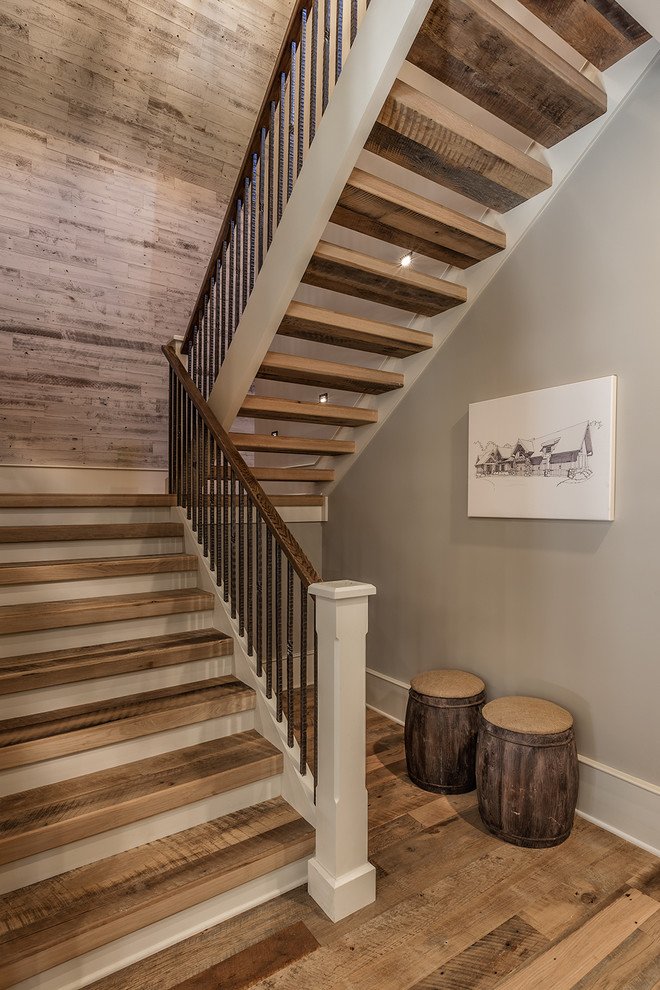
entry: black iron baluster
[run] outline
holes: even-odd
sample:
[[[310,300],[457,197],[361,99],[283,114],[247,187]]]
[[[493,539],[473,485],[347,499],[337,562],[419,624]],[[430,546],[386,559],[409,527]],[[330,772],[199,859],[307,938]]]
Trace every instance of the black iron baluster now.
[[[235,320],[234,327],[234,333],[240,321],[240,317],[242,313],[242,299],[243,277],[244,268],[243,261],[243,201],[239,199],[237,205],[236,234],[236,263],[237,267],[236,278],[236,289],[234,313]]]
[[[267,528],[266,533],[266,651],[265,655],[266,669],[266,697],[270,699],[272,695],[272,674],[273,652],[273,578],[272,571],[273,549],[273,538],[271,532]]]
[[[209,519],[208,523],[209,529],[209,565],[211,570],[216,569],[216,538],[217,534],[216,525],[216,500],[217,478],[217,459],[218,449],[216,440],[212,432],[209,433],[209,484],[208,488],[209,494]]]
[[[322,114],[326,110],[329,98],[330,58],[331,28],[331,5],[330,0],[324,0],[324,27],[323,50],[323,82],[322,105]]]
[[[236,481],[233,469],[230,466],[230,491],[229,495],[230,515],[230,545],[231,549],[230,572],[230,586],[231,618],[237,618],[237,534],[236,519],[237,514],[236,489]]]
[[[228,249],[227,241],[223,241],[221,252],[221,312],[220,335],[220,366],[224,365],[226,350],[227,336],[228,284]]]
[[[229,254],[228,289],[228,316],[227,339],[227,348],[229,348],[233,337],[234,327],[234,302],[236,277],[235,254],[235,221],[231,220],[230,229]]]
[[[319,0],[313,0],[312,15],[312,41],[310,67],[310,113],[309,136],[309,144],[311,145],[316,131],[317,109],[317,80],[318,40],[318,6]]]
[[[203,444],[204,440],[203,433],[204,424],[199,413],[200,412],[196,412],[197,428],[197,479],[196,492],[197,514],[197,542],[201,545],[203,541]]]
[[[263,671],[263,570],[262,547],[262,518],[257,510],[256,519],[256,668],[257,676],[261,678]]]
[[[174,393],[174,370],[171,365],[169,369],[168,410],[168,428],[169,436],[168,459],[168,490],[169,494],[174,494],[175,489],[174,466],[175,434]]]
[[[291,55],[291,64],[289,82],[289,111],[288,134],[288,158],[287,181],[287,203],[290,197],[293,188],[294,174],[295,119],[296,70],[296,43],[292,40],[290,49]]]
[[[187,515],[188,520],[192,520],[192,475],[193,445],[192,441],[193,437],[191,421],[191,411],[192,401],[186,391],[185,402],[185,425],[186,467],[185,496]]]
[[[358,20],[358,0],[351,0],[351,15],[350,36],[351,46],[353,43],[357,34]]]
[[[247,583],[246,596],[246,618],[247,644],[248,654],[252,656],[253,650],[253,585],[254,581],[253,554],[252,523],[253,512],[252,511],[252,500],[250,495],[246,492],[246,540],[247,556],[246,579]]]
[[[308,604],[307,599],[307,590],[304,583],[300,579],[300,606],[301,610],[300,621],[300,717],[299,721],[300,729],[300,764],[299,768],[302,775],[306,775],[307,747],[307,650],[308,646],[307,621]]]
[[[245,632],[245,546],[244,519],[244,491],[242,483],[239,479],[237,492],[238,506],[238,602],[239,633],[242,637]]]
[[[209,356],[209,326],[210,304],[209,294],[205,292],[204,301],[204,331],[202,339],[202,386],[201,390],[204,398],[208,398]]]
[[[250,251],[249,242],[249,205],[251,200],[249,179],[245,178],[245,192],[243,212],[243,236],[242,240],[243,254],[242,277],[242,301],[241,314],[245,309],[248,298],[249,274],[249,255]]]
[[[190,377],[194,379],[193,369],[194,355],[194,343],[198,330],[196,323],[193,328],[190,340],[188,345],[187,360],[187,370]]]
[[[276,199],[274,183],[274,161],[275,153],[274,149],[275,135],[276,103],[272,100],[270,106],[269,138],[268,161],[268,198],[267,221],[267,250],[272,242],[273,232],[273,217]]]
[[[208,557],[208,505],[209,501],[208,492],[209,487],[208,480],[209,472],[208,468],[209,434],[208,427],[205,421],[202,421],[202,498],[201,502],[202,512],[202,537],[203,553],[204,557]]]
[[[294,663],[293,659],[294,649],[294,603],[293,599],[294,591],[293,568],[291,562],[287,559],[287,599],[286,622],[286,680],[287,702],[287,745],[292,748],[294,741]]]
[[[209,331],[208,354],[207,387],[207,400],[209,396],[215,379],[214,359],[216,324],[215,316],[216,312],[215,298],[216,296],[216,283],[215,276],[211,276],[210,283],[209,310]]]
[[[253,156],[250,204],[250,239],[249,262],[249,282],[248,293],[250,295],[254,286],[255,276],[256,254],[256,220],[257,212],[256,201],[257,179],[257,156],[255,152]]]
[[[222,507],[223,523],[223,595],[225,602],[229,602],[230,592],[230,583],[229,579],[230,569],[230,538],[229,515],[230,483],[230,468],[226,457],[223,454],[223,468],[222,472],[223,486],[223,503]]]
[[[176,432],[175,436],[176,450],[175,456],[176,472],[176,493],[178,506],[184,505],[183,494],[183,449],[182,445],[183,421],[182,386],[180,380],[176,376]]]
[[[282,699],[283,687],[283,652],[282,609],[282,552],[280,546],[276,543],[275,550],[275,641],[276,683],[276,717],[278,722],[282,721],[283,713]]]
[[[197,379],[195,383],[200,392],[202,389],[202,350],[204,334],[204,314],[202,309],[200,308],[198,315],[199,332],[196,340],[197,352],[196,359]]]
[[[343,43],[343,0],[336,0],[337,7],[336,10],[336,26],[337,30],[336,53],[336,59],[335,82],[338,80],[342,67]]]
[[[280,75],[280,102],[279,125],[278,148],[278,178],[277,201],[277,224],[279,225],[283,212],[285,145],[285,123],[286,101],[286,76],[283,71]]]
[[[213,366],[213,385],[218,376],[220,365],[220,336],[222,332],[221,313],[221,296],[222,288],[221,284],[222,272],[220,257],[216,262],[215,293],[215,328],[214,343]]]
[[[299,174],[302,167],[304,154],[304,112],[305,90],[306,46],[307,14],[307,10],[303,7],[302,14],[301,37],[299,52],[300,60],[299,87],[298,112],[298,141],[297,164],[297,174]]]
[[[264,214],[265,192],[265,169],[266,147],[266,129],[262,126],[261,133],[261,139],[259,159],[259,222],[258,251],[257,270],[260,271],[263,263],[264,249]]]

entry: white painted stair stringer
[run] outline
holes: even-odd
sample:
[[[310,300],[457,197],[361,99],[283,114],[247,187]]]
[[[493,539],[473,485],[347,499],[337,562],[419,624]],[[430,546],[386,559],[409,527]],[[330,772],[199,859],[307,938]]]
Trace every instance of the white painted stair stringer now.
[[[381,365],[383,370],[404,371],[405,388],[377,396],[363,396],[355,405],[378,409],[378,422],[355,429],[341,428],[333,435],[338,439],[351,439],[355,441],[355,453],[349,456],[319,458],[314,467],[335,469],[334,481],[324,486],[324,494],[330,494],[432,360],[521,240],[592,146],[613,117],[644,76],[660,52],[660,43],[652,39],[600,75],[608,100],[608,109],[605,114],[550,149],[543,149],[544,157],[553,170],[553,184],[551,188],[502,216],[488,210],[480,219],[485,223],[494,220],[506,232],[507,248],[467,270],[449,269],[442,277],[467,286],[468,302],[436,317],[415,317],[407,324],[411,327],[434,334],[434,345],[430,349],[402,360],[386,358]]]

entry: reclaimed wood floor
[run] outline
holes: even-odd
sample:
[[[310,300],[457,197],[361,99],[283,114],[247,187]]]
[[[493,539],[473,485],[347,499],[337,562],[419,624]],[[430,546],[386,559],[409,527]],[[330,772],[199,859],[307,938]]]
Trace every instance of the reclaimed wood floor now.
[[[367,712],[367,776],[370,804],[370,856],[378,871],[377,902],[334,926],[301,888],[230,920],[156,956],[94,984],[88,990],[238,990],[314,990],[318,987],[369,990],[637,990],[660,990],[660,859],[578,818],[569,840],[553,850],[518,849],[487,834],[479,820],[475,794],[442,798],[415,788],[406,776],[402,728],[372,712]]]

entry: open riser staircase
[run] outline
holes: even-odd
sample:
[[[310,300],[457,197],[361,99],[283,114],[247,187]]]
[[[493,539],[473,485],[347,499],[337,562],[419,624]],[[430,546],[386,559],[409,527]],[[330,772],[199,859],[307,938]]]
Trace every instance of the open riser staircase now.
[[[253,903],[307,881],[307,860],[314,851],[314,829],[281,795],[284,766],[282,752],[255,730],[256,691],[234,676],[233,638],[214,626],[218,597],[198,586],[198,557],[184,551],[184,524],[173,518],[172,498],[34,498],[5,496],[0,502],[0,628],[2,715],[0,723],[0,854],[3,903],[1,987],[72,988],[145,953],[144,928],[148,928],[148,952],[215,922]]]
[[[373,871],[366,859],[366,820],[349,828],[351,852],[320,831],[335,813],[344,822],[342,787],[364,745],[358,716],[338,735],[337,697],[363,698],[363,666],[347,663],[355,682],[342,692],[320,682],[334,662],[342,600],[374,591],[347,581],[324,587],[276,511],[319,509],[350,458],[394,406],[526,227],[518,219],[534,200],[547,203],[558,147],[577,147],[558,170],[564,176],[589,143],[574,144],[608,114],[604,72],[644,44],[649,35],[614,0],[502,3],[485,0],[360,0],[345,6],[338,0],[298,2],[185,337],[164,349],[170,374],[170,496],[0,496],[0,691],[5,709],[0,726],[1,848],[3,905],[1,988],[72,990],[277,892],[304,883],[330,916],[338,918],[373,899]],[[358,896],[344,900],[332,860],[357,882]],[[632,86],[652,55],[641,59],[625,85]],[[374,79],[356,69],[368,57]],[[317,764],[337,759],[324,776]],[[313,680],[320,704],[306,690]]]

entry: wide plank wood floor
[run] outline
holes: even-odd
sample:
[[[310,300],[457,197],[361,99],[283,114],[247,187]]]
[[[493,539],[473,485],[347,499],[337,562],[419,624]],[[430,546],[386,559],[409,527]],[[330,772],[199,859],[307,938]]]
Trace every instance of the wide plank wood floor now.
[[[370,857],[378,872],[377,902],[334,926],[301,888],[230,920],[152,958],[90,985],[91,990],[192,990],[258,988],[262,990],[310,990],[315,987],[370,990],[627,990],[660,989],[660,859],[579,818],[568,841],[552,850],[523,850],[490,836],[479,821],[475,794],[445,797],[418,790],[406,776],[402,728],[372,712],[367,712],[367,775],[370,822]]]

